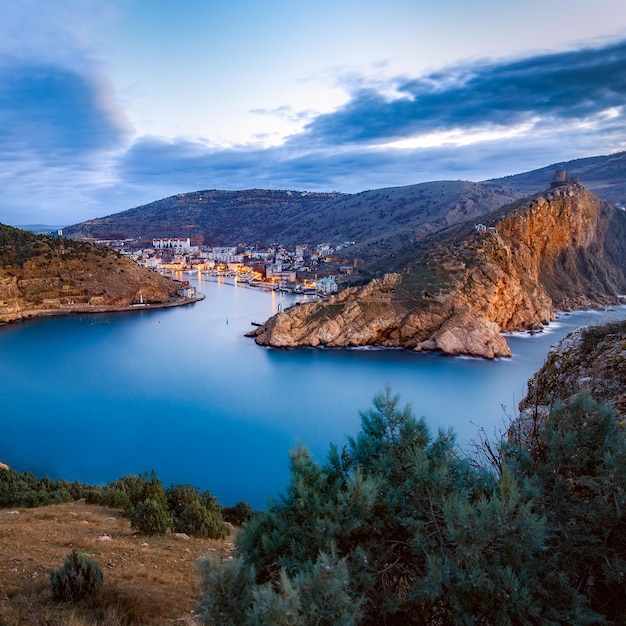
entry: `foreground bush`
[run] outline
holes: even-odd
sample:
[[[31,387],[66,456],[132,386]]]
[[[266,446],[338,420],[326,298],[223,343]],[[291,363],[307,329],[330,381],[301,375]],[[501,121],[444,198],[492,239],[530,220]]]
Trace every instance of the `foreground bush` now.
[[[139,475],[127,475],[100,489],[92,489],[87,498],[88,502],[122,509],[131,521],[131,527],[145,534],[164,534],[170,525],[173,532],[214,539],[225,538],[230,532],[224,521],[221,507],[209,491],[201,492],[198,488],[191,485],[172,485],[166,489],[153,470]]]
[[[88,502],[121,509],[129,516],[134,508],[148,498],[160,504],[163,508],[167,509],[165,490],[161,481],[154,470],[137,475],[127,475],[107,485],[102,489],[92,491],[87,498]]]
[[[200,616],[205,624],[366,624],[370,625],[441,624],[577,624],[626,623],[626,534],[622,511],[626,510],[626,440],[613,411],[584,397],[556,407],[549,421],[537,426],[538,441],[531,452],[504,442],[498,449],[496,468],[482,468],[460,456],[449,431],[432,438],[423,420],[417,420],[389,391],[374,398],[374,408],[362,415],[362,431],[340,452],[332,446],[325,464],[315,463],[306,450],[299,448],[291,455],[291,481],[286,493],[265,512],[257,513],[237,537],[238,558],[223,566],[209,559],[202,564]]]
[[[50,580],[54,599],[58,601],[76,601],[93,591],[103,583],[103,573],[98,563],[74,549],[68,556],[60,569],[51,573]]]

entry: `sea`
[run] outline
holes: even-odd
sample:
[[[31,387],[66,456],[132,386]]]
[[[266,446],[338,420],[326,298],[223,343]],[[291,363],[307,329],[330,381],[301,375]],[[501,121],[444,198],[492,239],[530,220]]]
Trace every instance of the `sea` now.
[[[469,454],[482,433],[496,439],[516,412],[529,378],[543,364],[551,346],[575,327],[626,318],[626,306],[607,311],[583,311],[562,314],[539,334],[516,333],[507,337],[514,356],[492,360],[390,349],[277,349],[258,346],[244,335],[279,310],[293,305],[302,297],[210,280],[196,274],[183,276],[207,297],[191,305],[167,309],[44,318],[0,326],[0,460],[18,471],[32,471],[35,475],[103,485],[125,475],[154,470],[165,484],[186,483],[209,491],[226,507],[243,499],[259,510],[284,493],[289,479],[289,450],[305,445],[316,460],[323,461],[332,442],[340,448],[360,430],[361,413],[370,409],[374,395],[388,388],[400,397],[400,406],[410,405],[415,417],[424,417],[432,433],[452,429],[459,447]]]

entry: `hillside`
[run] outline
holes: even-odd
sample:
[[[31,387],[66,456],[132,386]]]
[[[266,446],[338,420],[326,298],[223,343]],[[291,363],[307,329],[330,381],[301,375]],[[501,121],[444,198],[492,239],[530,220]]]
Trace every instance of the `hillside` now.
[[[498,184],[443,181],[362,192],[358,194],[336,194],[254,189],[245,191],[200,191],[174,196],[103,218],[81,223],[64,229],[64,234],[72,238],[89,240],[126,239],[148,242],[154,237],[183,236],[208,245],[234,245],[244,242],[266,246],[275,242],[286,244],[356,241],[357,245],[347,254],[376,258],[411,242],[418,236],[490,211],[521,197],[521,193]]]
[[[333,347],[373,345],[440,351],[451,354],[470,354],[489,358],[511,355],[501,331],[520,330],[542,325],[554,319],[554,310],[603,305],[618,301],[618,294],[626,292],[626,214],[602,201],[578,184],[570,184],[509,205],[482,218],[486,231],[475,230],[473,221],[446,228],[378,262],[378,271],[382,275],[363,287],[352,287],[324,302],[303,304],[277,314],[251,334],[259,344],[286,347],[323,345]]]
[[[276,242],[287,245],[353,241],[357,244],[342,253],[349,258],[359,257],[366,262],[397,250],[426,234],[486,213],[547,188],[557,169],[566,169],[570,178],[578,178],[588,189],[607,202],[626,205],[626,152],[605,156],[597,156],[554,164],[532,171],[483,182],[439,181],[364,191],[352,194],[256,189],[236,191],[206,190],[180,194],[107,216],[66,227],[63,232],[69,237],[90,241],[125,239],[147,244],[154,237],[189,237],[196,242],[214,246],[244,243],[266,246]]]
[[[242,242],[268,244],[278,239],[302,216],[314,215],[320,206],[340,196],[336,194],[254,189],[238,191],[204,190],[176,195],[102,218],[81,223],[64,229],[64,234],[72,238],[94,240],[123,239],[134,239],[147,242],[156,237],[187,237],[208,245],[234,245]]]
[[[124,309],[138,303],[158,305],[185,302],[177,294],[180,283],[150,271],[109,249],[87,243],[38,235],[0,224],[0,322],[8,322],[43,315]]]

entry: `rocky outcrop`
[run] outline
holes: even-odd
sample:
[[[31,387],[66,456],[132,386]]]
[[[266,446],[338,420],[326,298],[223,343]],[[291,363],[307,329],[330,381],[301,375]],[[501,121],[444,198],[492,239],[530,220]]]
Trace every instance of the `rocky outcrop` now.
[[[109,310],[124,310],[138,304],[155,305],[182,302],[177,293],[180,283],[139,266],[134,262],[109,249],[89,244],[38,236],[0,224],[0,322],[11,322],[37,316]]]
[[[551,349],[543,366],[528,382],[528,393],[519,405],[519,412],[509,427],[509,439],[531,450],[537,443],[537,433],[543,421],[547,418],[554,403],[558,401],[566,402],[577,393],[586,392],[597,400],[613,405],[622,420],[626,420],[626,319],[595,326],[578,328],[570,333]]]
[[[527,413],[545,413],[556,400],[566,400],[580,391],[586,391],[596,399],[614,405],[622,416],[626,417],[626,319],[595,326],[578,328],[570,333],[551,349],[543,366],[528,382],[528,393],[519,406],[521,416]]]
[[[303,304],[281,312],[251,333],[259,344],[284,347],[325,345],[331,347],[374,345],[441,351],[448,354],[467,354],[491,358],[510,355],[510,350],[500,332],[540,327],[554,319],[554,310],[613,304],[626,289],[626,215],[600,200],[577,183],[572,183],[505,207],[484,217],[480,231],[471,223],[454,226],[422,240],[379,267],[394,270],[362,287],[348,289],[326,302]]]

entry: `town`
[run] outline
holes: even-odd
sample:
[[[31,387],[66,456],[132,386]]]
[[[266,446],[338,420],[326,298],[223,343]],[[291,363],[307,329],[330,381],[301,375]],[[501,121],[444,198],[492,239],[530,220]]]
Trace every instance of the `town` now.
[[[188,237],[163,237],[152,239],[151,247],[137,247],[137,240],[104,240],[96,243],[115,249],[123,255],[152,270],[163,273],[199,274],[202,278],[215,278],[247,286],[305,294],[328,296],[338,291],[341,276],[353,274],[358,263],[345,264],[337,253],[355,242],[344,242],[335,246],[325,243],[311,247],[306,244],[297,245],[292,249],[276,244],[264,249],[245,245],[212,247],[195,243]]]

